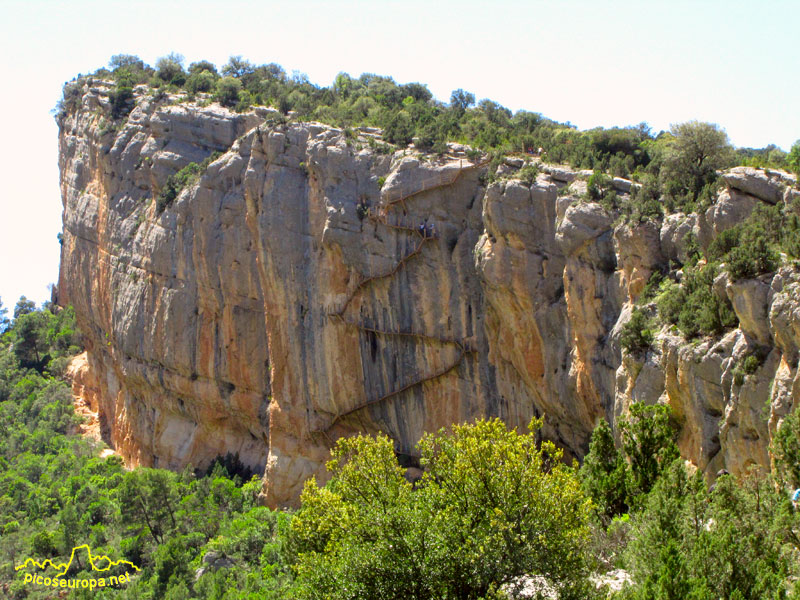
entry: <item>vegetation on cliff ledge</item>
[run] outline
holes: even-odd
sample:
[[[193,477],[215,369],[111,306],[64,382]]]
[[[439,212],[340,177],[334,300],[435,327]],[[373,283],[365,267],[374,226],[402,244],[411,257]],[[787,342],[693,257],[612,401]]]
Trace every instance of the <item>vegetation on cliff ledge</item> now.
[[[356,77],[341,72],[330,86],[317,86],[301,73],[288,74],[276,63],[257,65],[236,55],[220,68],[205,59],[186,65],[183,56],[174,53],[158,59],[154,69],[134,55],[113,55],[107,68],[98,69],[92,76],[116,82],[110,100],[114,119],[124,118],[133,107],[133,88],[143,84],[155,96],[181,92],[184,101],[215,102],[242,112],[254,105],[272,106],[295,119],[319,121],[343,128],[362,126],[381,127],[384,141],[404,147],[411,142],[420,150],[445,153],[447,142],[460,142],[497,155],[512,153],[536,153],[544,162],[569,164],[577,168],[598,170],[614,176],[631,177],[645,184],[645,192],[654,186],[666,196],[666,209],[685,208],[710,196],[718,170],[736,164],[800,170],[800,142],[788,154],[775,146],[733,149],[724,132],[716,125],[694,122],[678,124],[655,135],[644,122],[632,127],[597,128],[580,132],[571,124],[557,122],[527,110],[512,111],[489,99],[476,99],[475,95],[461,89],[454,90],[447,104],[435,99],[424,83],[398,84],[390,77],[366,73]],[[59,117],[78,108],[82,78],[67,84],[57,110]]]

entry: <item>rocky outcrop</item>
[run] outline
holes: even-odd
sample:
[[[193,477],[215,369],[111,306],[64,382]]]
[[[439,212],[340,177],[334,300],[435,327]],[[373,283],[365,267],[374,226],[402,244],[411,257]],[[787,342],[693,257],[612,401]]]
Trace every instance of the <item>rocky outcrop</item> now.
[[[750,167],[735,167],[722,174],[722,178],[727,187],[773,205],[785,199],[796,183],[796,178],[792,175],[784,172]]]
[[[307,477],[325,478],[324,463],[335,439],[361,431],[388,433],[404,466],[416,468],[415,443],[424,432],[482,416],[501,416],[510,426],[525,427],[532,417],[545,415],[543,434],[566,449],[568,456],[583,457],[594,425],[602,416],[614,423],[632,401],[669,402],[682,424],[681,450],[707,473],[723,465],[734,471],[768,463],[767,446],[771,433],[798,398],[797,349],[800,345],[799,276],[788,266],[769,280],[721,284],[743,325],[721,338],[692,345],[665,328],[651,351],[636,357],[621,350],[619,335],[652,272],[673,261],[685,260],[689,232],[702,242],[741,219],[767,192],[732,175],[727,200],[721,195],[711,214],[670,216],[661,223],[619,224],[618,215],[579,197],[588,174],[546,165],[532,184],[514,178],[525,159],[506,160],[499,180],[487,183],[487,165],[453,144],[448,155],[434,160],[405,148],[388,155],[370,149],[377,129],[350,134],[319,123],[288,122],[266,108],[238,114],[214,104],[204,106],[175,96],[153,97],[137,87],[135,108],[123,123],[110,120],[107,83],[88,81],[79,107],[60,117],[60,162],[64,225],[58,302],[73,305],[87,342],[87,355],[75,383],[93,391],[102,434],[130,466],[203,467],[229,453],[264,477],[263,500],[272,505],[294,504]],[[219,152],[162,212],[157,200],[171,176],[191,162],[201,162]],[[733,372],[747,354],[763,347],[768,353],[758,371],[741,381]],[[616,178],[613,186],[624,199],[634,186]]]

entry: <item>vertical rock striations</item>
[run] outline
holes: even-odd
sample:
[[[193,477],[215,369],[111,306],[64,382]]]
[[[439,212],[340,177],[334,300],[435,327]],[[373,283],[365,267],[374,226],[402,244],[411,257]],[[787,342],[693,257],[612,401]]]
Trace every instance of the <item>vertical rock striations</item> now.
[[[690,230],[703,242],[742,219],[758,202],[775,200],[779,181],[734,170],[727,180],[730,191],[704,215],[670,216],[661,224],[619,225],[601,205],[578,200],[584,174],[553,167],[529,184],[513,178],[520,160],[504,165],[505,177],[486,185],[487,166],[454,144],[448,156],[432,161],[407,150],[388,155],[370,149],[376,131],[364,129],[354,138],[321,123],[289,123],[267,108],[239,114],[167,96],[158,99],[137,88],[136,105],[125,122],[111,121],[106,82],[87,82],[79,105],[60,117],[60,161],[64,224],[58,301],[74,305],[89,351],[75,384],[92,389],[103,435],[129,463],[174,468],[206,466],[216,457],[234,453],[247,468],[264,473],[264,500],[273,505],[294,503],[307,477],[325,478],[323,463],[334,439],[361,431],[384,431],[394,438],[399,460],[410,466],[421,433],[481,416],[500,416],[512,426],[524,427],[532,416],[546,415],[545,434],[578,458],[586,451],[591,430],[601,416],[614,422],[633,400],[670,402],[682,424],[681,447],[687,458],[708,470],[768,463],[768,437],[799,396],[797,365],[800,336],[797,272],[786,267],[768,280],[738,282],[721,288],[730,296],[742,326],[721,338],[690,346],[665,328],[646,357],[627,355],[618,345],[619,334],[651,273],[670,259],[680,259]],[[771,350],[757,374],[737,386],[731,370],[754,343]],[[182,168],[205,161],[172,201],[162,193]],[[613,180],[620,194],[630,193],[631,182]]]

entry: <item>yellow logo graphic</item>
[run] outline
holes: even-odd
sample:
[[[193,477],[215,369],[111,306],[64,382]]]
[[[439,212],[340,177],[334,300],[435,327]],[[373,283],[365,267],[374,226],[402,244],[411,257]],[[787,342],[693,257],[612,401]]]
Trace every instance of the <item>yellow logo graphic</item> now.
[[[80,587],[92,589],[96,587],[105,587],[130,582],[130,570],[140,571],[139,567],[129,561],[120,559],[115,561],[104,555],[93,555],[91,549],[87,543],[72,549],[68,563],[55,563],[49,558],[40,562],[32,558],[26,559],[23,564],[16,566],[14,570],[18,571],[36,568],[43,570],[49,567],[54,569],[58,572],[51,577],[45,577],[41,574],[25,573],[24,582],[49,587],[76,588]],[[128,572],[121,575],[110,575],[99,578],[79,579],[65,579],[64,577],[72,565],[78,551],[82,549],[86,550],[91,571],[102,572],[108,572],[112,567],[124,565]]]

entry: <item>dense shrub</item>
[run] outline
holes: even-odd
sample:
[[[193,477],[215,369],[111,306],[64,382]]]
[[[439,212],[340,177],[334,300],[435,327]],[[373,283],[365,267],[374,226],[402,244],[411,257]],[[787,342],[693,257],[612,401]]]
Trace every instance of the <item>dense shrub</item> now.
[[[112,77],[115,81],[118,88],[128,87],[132,87],[138,84],[146,83],[154,74],[154,70],[143,62],[138,56],[123,54],[113,56],[109,62]]]
[[[414,489],[404,478],[388,437],[339,439],[329,466],[334,476],[322,490],[312,481],[305,486],[301,508],[292,521],[292,537],[297,556],[299,598],[485,598],[522,575],[540,575],[562,592],[561,598],[587,597],[585,553],[589,504],[583,495],[574,469],[561,462],[561,453],[550,443],[537,444],[535,433],[541,423],[535,423],[529,434],[510,433],[498,419],[453,428],[452,434],[439,433],[422,439],[420,446],[425,473]]]
[[[198,71],[192,72],[187,79],[186,84],[187,91],[194,93],[201,92],[211,92],[215,90],[216,84],[219,78],[214,72],[205,69]]]
[[[723,231],[716,236],[709,245],[706,254],[709,260],[716,261],[723,261],[730,251],[734,248],[739,245],[741,237],[741,227],[735,227]]]
[[[726,329],[737,325],[738,321],[727,296],[721,297],[713,290],[713,283],[719,269],[718,264],[713,262],[697,268],[688,267],[684,268],[684,275],[680,285],[666,279],[661,285],[661,290],[656,300],[659,317],[665,322],[675,324],[689,338],[701,335],[718,335]]]
[[[0,336],[0,488],[0,529],[4,538],[0,551],[0,586],[6,599],[51,597],[31,589],[14,568],[29,557],[67,560],[75,546],[88,543],[94,553],[130,560],[141,569],[129,584],[113,592],[116,598],[222,598],[233,589],[236,597],[285,598],[291,578],[282,549],[289,518],[256,505],[260,479],[244,482],[228,473],[224,464],[237,465],[237,460],[220,460],[207,476],[195,476],[189,469],[180,474],[156,469],[124,470],[120,457],[98,458],[98,445],[72,433],[80,419],[75,416],[69,385],[53,376],[49,365],[40,370],[26,367],[14,354],[21,338],[33,337],[30,344],[51,357],[50,364],[78,352],[72,309],[30,309],[25,300],[12,326]],[[223,568],[203,574],[197,572],[207,551],[228,558],[237,568]]]
[[[168,55],[160,58],[156,61],[156,76],[162,81],[166,83],[178,86],[182,86],[186,81],[186,74],[183,68],[184,57],[180,54],[172,53]]]
[[[760,149],[750,148],[737,148],[735,152],[738,165],[749,166],[757,168],[769,168],[787,170],[791,168],[788,164],[787,160],[788,154],[773,144],[770,144],[765,147]]]
[[[666,468],[679,456],[678,449],[675,443],[676,431],[670,420],[671,413],[669,407],[664,405],[645,405],[641,403],[635,403],[630,406],[627,417],[620,419],[619,426],[621,434],[623,451],[630,464],[630,496],[633,501],[648,494]]]
[[[768,353],[766,348],[760,347],[755,351],[748,353],[734,369],[733,371],[734,385],[742,386],[747,376],[755,374],[764,361]]]
[[[660,218],[661,213],[704,207],[712,202],[717,183],[716,171],[737,161],[768,160],[781,166],[793,164],[792,153],[785,159],[777,148],[743,149],[735,156],[724,132],[717,125],[695,122],[677,124],[655,136],[646,124],[623,128],[598,128],[581,132],[569,124],[561,124],[524,109],[514,113],[489,98],[476,102],[475,96],[459,88],[452,93],[448,104],[435,100],[426,86],[418,83],[397,84],[392,78],[366,73],[357,78],[339,72],[330,88],[313,85],[303,73],[290,76],[277,64],[258,65],[234,55],[220,71],[225,77],[220,79],[215,66],[207,60],[190,64],[188,74],[183,69],[183,56],[171,54],[158,60],[155,71],[133,55],[116,55],[109,64],[119,87],[130,87],[143,82],[162,89],[185,88],[192,95],[199,92],[214,92],[218,102],[242,112],[252,105],[272,105],[285,115],[294,110],[295,119],[316,119],[339,127],[374,126],[383,128],[385,140],[403,147],[412,141],[422,150],[440,154],[447,151],[447,141],[463,142],[481,150],[499,153],[539,153],[544,161],[568,163],[574,167],[640,180],[643,186],[634,189],[631,199],[624,202],[611,190],[601,185],[589,191],[610,210],[621,210],[625,218],[634,222]],[[58,116],[80,99],[73,88],[65,85],[65,97],[59,105]],[[794,244],[800,251],[800,234]],[[97,71],[96,75],[105,76],[107,71]]]
[[[786,499],[769,481],[754,476],[741,482],[726,474],[717,480],[714,491],[710,494],[700,471],[690,477],[681,460],[673,462],[647,497],[644,508],[633,520],[631,539],[626,554],[628,568],[635,584],[617,597],[640,600],[670,600],[730,598],[760,600],[767,598],[785,598],[790,585],[787,577],[792,571],[791,524],[797,516],[786,512]]]
[[[206,71],[216,78],[219,76],[216,66],[212,63],[206,60],[200,60],[189,65],[188,70],[189,74],[194,75]]]
[[[111,92],[109,96],[112,118],[116,120],[125,117],[130,113],[134,106],[134,97],[132,87],[118,87],[115,91]]]
[[[241,82],[233,77],[227,76],[220,79],[216,82],[215,93],[215,99],[222,105],[228,107],[232,107],[236,106],[240,99],[240,95],[242,88]]]
[[[677,206],[691,207],[705,187],[717,181],[717,170],[733,165],[733,150],[724,131],[715,124],[692,121],[673,125],[663,153],[663,166],[661,176],[665,193],[672,197]]]
[[[498,420],[453,427],[451,432],[426,436],[420,444],[422,479],[411,485],[405,478],[391,440],[360,436],[339,440],[333,453],[331,481],[322,489],[309,482],[295,517],[257,505],[261,479],[242,480],[247,470],[235,456],[221,457],[205,470],[175,472],[145,468],[125,470],[120,457],[99,458],[97,444],[70,434],[77,422],[68,385],[52,376],[51,364],[78,351],[72,310],[40,309],[24,298],[15,306],[15,319],[0,336],[0,529],[0,586],[11,600],[36,597],[13,568],[27,557],[67,558],[76,545],[86,543],[95,551],[134,562],[140,569],[131,582],[113,593],[122,599],[335,598],[506,598],[522,575],[533,575],[552,585],[560,599],[592,599],[597,593],[587,581],[590,526],[599,542],[613,542],[616,564],[631,573],[633,584],[612,596],[621,599],[797,598],[798,563],[800,519],[788,498],[786,487],[800,485],[800,418],[796,412],[786,417],[775,435],[772,449],[782,486],[765,477],[720,477],[710,493],[700,471],[691,476],[676,455],[667,407],[635,404],[620,422],[621,452],[606,422],[597,427],[579,477],[550,442],[538,443],[540,420],[525,435],[510,431]],[[39,353],[52,356],[48,365],[27,368],[19,344],[28,337]],[[8,313],[0,304],[0,321]]]
[[[760,274],[774,271],[778,265],[778,258],[776,254],[770,247],[766,239],[757,235],[753,237],[745,236],[741,239],[741,244],[731,249],[728,255],[727,269],[733,280],[755,277]]]
[[[652,332],[649,328],[648,318],[643,310],[637,307],[632,311],[631,318],[623,325],[620,337],[620,342],[623,348],[632,353],[638,353],[648,349],[652,344],[654,337]]]
[[[629,468],[622,453],[617,450],[610,427],[604,418],[596,427],[592,434],[589,450],[580,469],[580,475],[583,487],[587,494],[592,499],[596,514],[606,527],[613,517],[628,512],[628,503]]]
[[[800,410],[796,409],[784,418],[773,439],[771,448],[775,463],[778,477],[785,485],[793,489],[800,488]]]
[[[157,209],[159,213],[166,209],[178,196],[183,189],[194,184],[205,171],[210,163],[217,159],[221,154],[215,151],[201,163],[197,163],[191,162],[176,173],[169,177],[156,199]]]
[[[384,139],[390,143],[405,146],[412,141],[414,130],[412,122],[408,114],[403,111],[399,111],[392,116],[387,122],[383,132]]]
[[[640,186],[633,186],[630,196],[630,201],[623,206],[622,209],[629,222],[635,223],[659,219],[663,214],[663,208],[661,200],[661,191],[658,185],[658,181],[656,177],[646,173],[641,176]]]
[[[535,164],[529,164],[524,166],[516,173],[516,177],[525,183],[532,186],[535,182],[539,173],[539,167]]]
[[[611,177],[601,171],[595,171],[590,177],[587,183],[587,193],[590,199],[596,201],[602,200],[611,190]]]
[[[800,140],[797,140],[793,145],[791,149],[786,158],[786,163],[788,167],[794,171],[796,175],[800,178]]]
[[[732,279],[752,278],[758,275],[775,271],[780,264],[779,251],[785,251],[788,255],[797,257],[800,253],[800,219],[792,206],[782,205],[768,206],[761,204],[756,207],[751,215],[743,222],[719,234],[711,243],[705,253],[710,260],[725,262]]]

